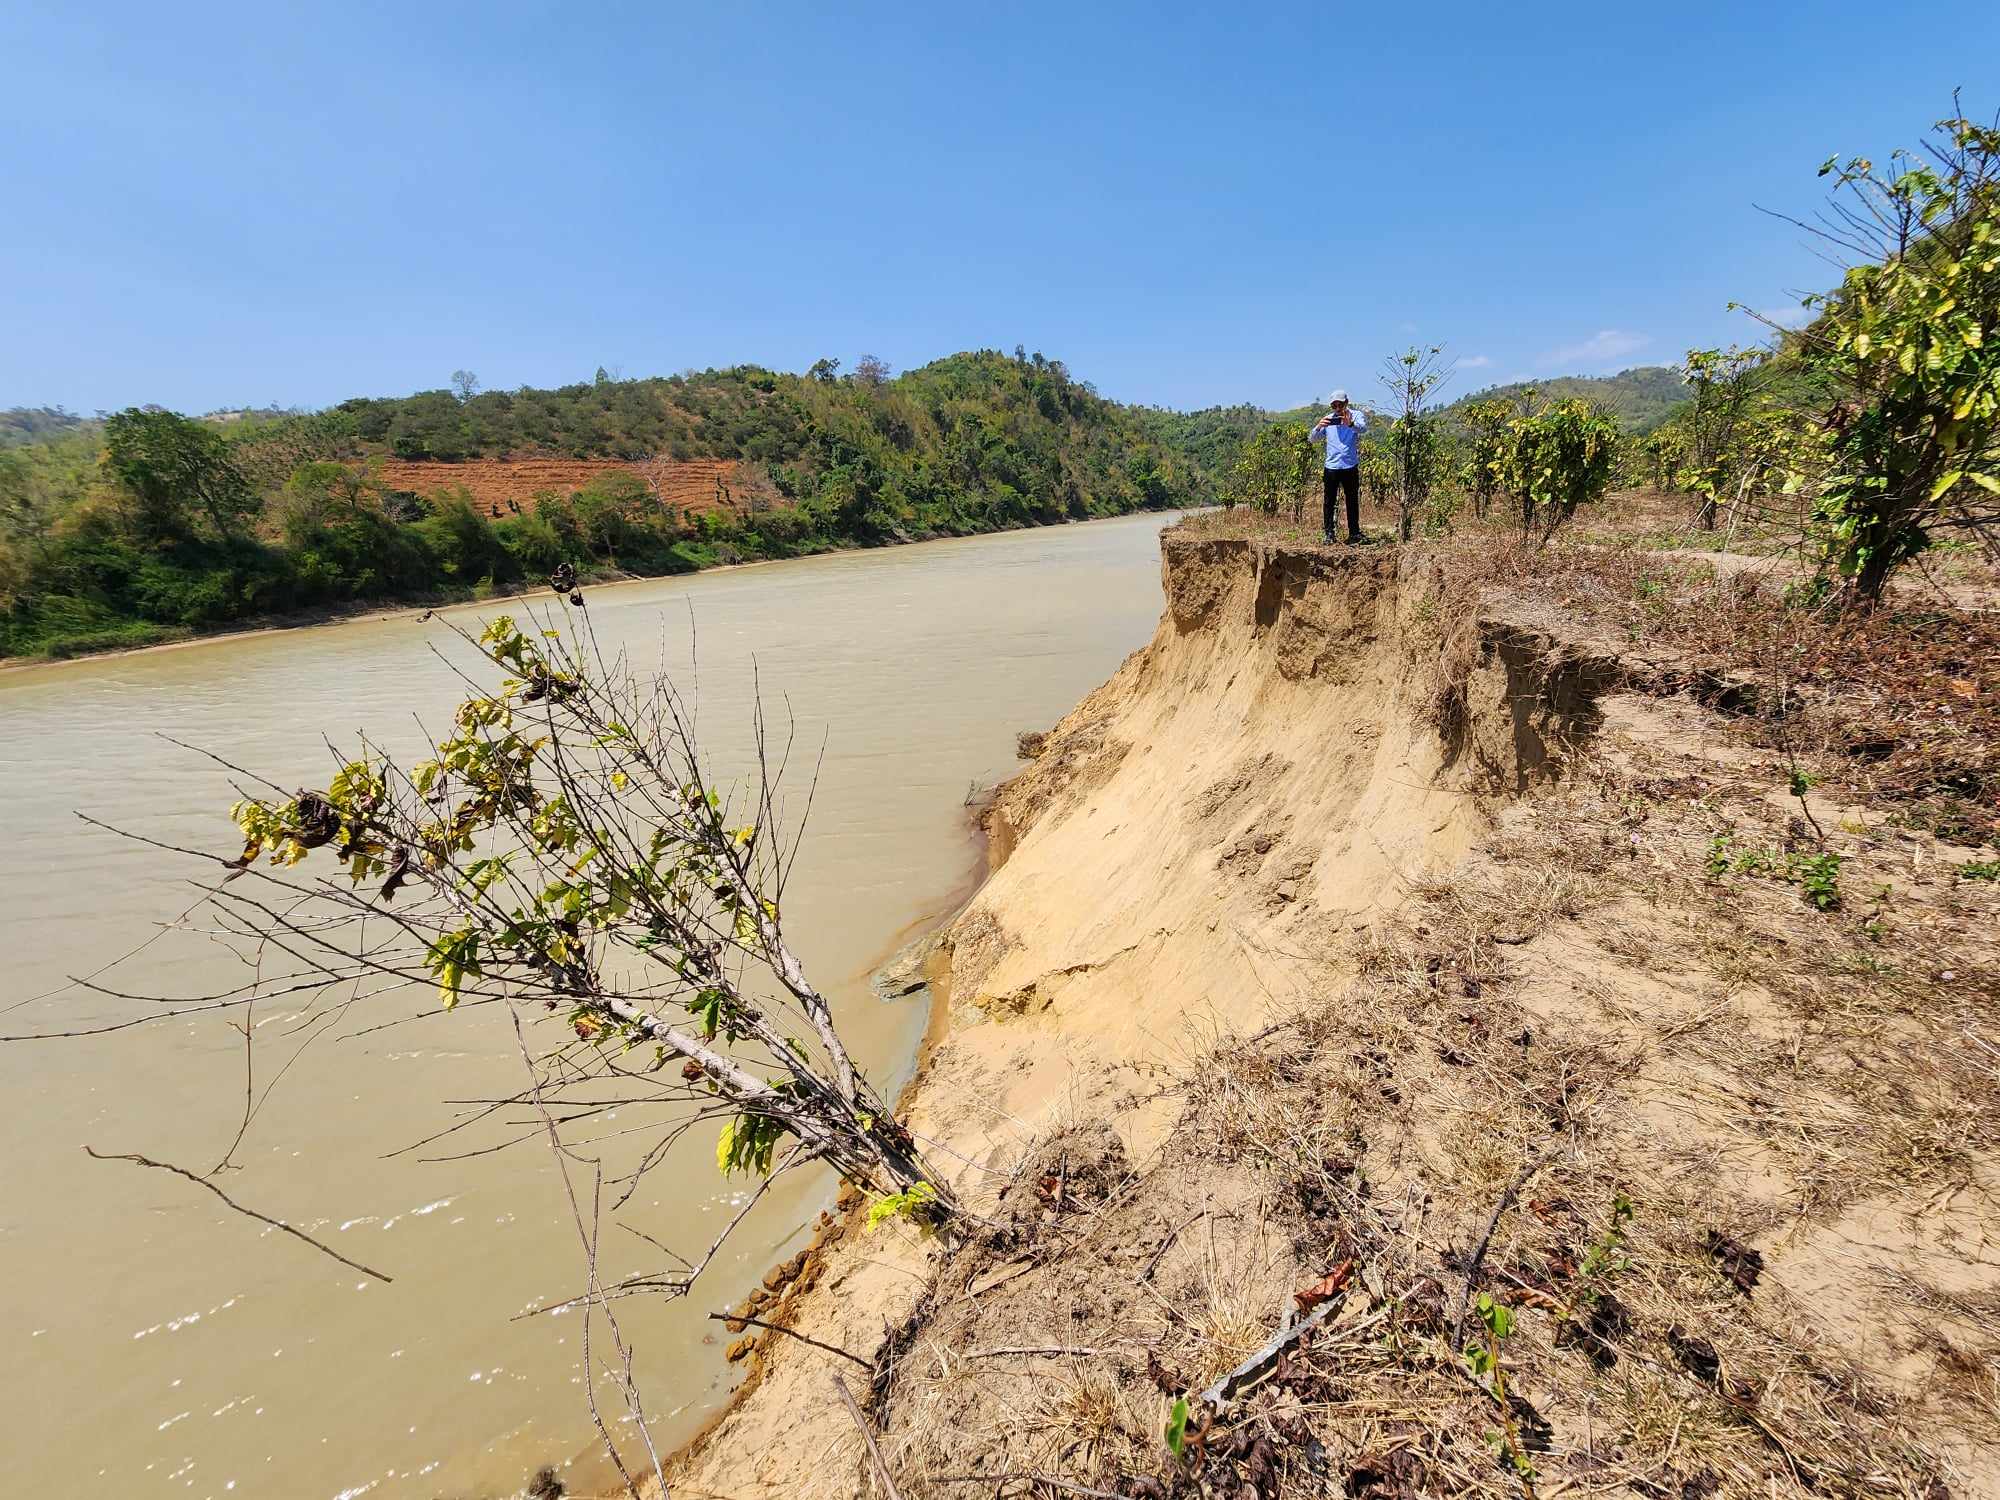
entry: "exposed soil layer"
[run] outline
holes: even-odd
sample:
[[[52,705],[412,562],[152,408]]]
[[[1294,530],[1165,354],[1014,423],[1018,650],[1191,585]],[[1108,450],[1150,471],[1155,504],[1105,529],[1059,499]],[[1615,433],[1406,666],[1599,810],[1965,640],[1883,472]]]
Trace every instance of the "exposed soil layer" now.
[[[819,1279],[785,1308],[796,1327],[875,1362],[865,1413],[901,1496],[1222,1496],[1618,1493],[1654,1495],[2000,1494],[2000,1011],[1999,886],[1959,873],[1991,852],[1951,848],[1868,809],[1790,795],[1785,759],[1746,741],[1657,653],[1639,661],[1502,601],[1482,601],[1441,662],[1437,596],[1398,554],[1165,535],[1166,612],[1154,641],[1042,738],[987,812],[997,870],[940,939],[950,1017],[908,1113],[982,1217],[954,1246],[853,1228],[824,1247]],[[768,1334],[754,1345],[755,1384],[674,1467],[675,1494],[747,1497],[884,1494],[863,1437],[832,1391],[835,1357]],[[1195,1397],[1177,1459],[1162,1438],[1174,1398]]]
[[[390,459],[379,463],[380,478],[388,488],[431,497],[450,489],[464,488],[482,510],[496,517],[531,507],[534,497],[546,491],[568,496],[606,473],[628,472],[657,486],[659,504],[691,514],[781,503],[781,498],[761,466],[728,459],[650,460],[642,463],[615,460],[527,457],[502,459],[473,459],[452,463]]]

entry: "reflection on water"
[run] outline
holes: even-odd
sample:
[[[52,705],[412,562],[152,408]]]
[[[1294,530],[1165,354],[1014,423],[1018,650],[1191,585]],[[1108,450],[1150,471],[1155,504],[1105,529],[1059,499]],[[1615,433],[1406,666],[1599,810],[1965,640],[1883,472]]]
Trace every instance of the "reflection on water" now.
[[[254,1122],[221,1182],[229,1193],[395,1278],[374,1283],[245,1218],[179,1178],[85,1158],[83,1144],[210,1168],[236,1135],[247,1095],[241,1013],[195,1016],[88,1038],[0,1046],[0,1089],[10,1121],[0,1175],[0,1409],[9,1413],[9,1480],[26,1494],[396,1496],[511,1492],[533,1467],[588,1451],[577,1316],[511,1317],[575,1290],[582,1262],[552,1166],[534,1145],[480,1155],[529,1123],[502,1118],[415,1150],[476,1100],[513,1093],[522,1063],[497,1008],[444,1016],[414,993],[354,1003],[345,995],[271,999],[251,1013]],[[866,975],[905,932],[961,892],[976,866],[961,807],[969,786],[1007,773],[1016,731],[1047,726],[1147,638],[1160,609],[1155,516],[822,558],[593,591],[588,606],[600,641],[681,673],[696,650],[703,743],[723,773],[748,757],[751,662],[824,764],[787,910],[788,928],[872,1077],[898,1086],[925,1021],[917,1001],[878,1001]],[[425,743],[417,720],[457,701],[446,634],[404,616],[0,675],[0,723],[7,747],[0,896],[7,933],[0,1034],[78,1030],[132,1019],[144,1006],[65,986],[121,957],[98,981],[113,990],[194,995],[239,982],[241,963],[205,936],[160,929],[199,897],[198,866],[87,827],[74,809],[170,844],[229,851],[229,774],[159,737],[205,746],[288,787],[325,783],[329,750],[363,732],[406,757]],[[728,1387],[706,1313],[731,1301],[823,1204],[821,1184],[761,1204],[737,1250],[688,1302],[623,1304],[640,1379],[664,1442],[687,1435]],[[633,1223],[670,1244],[702,1240],[742,1203],[696,1139],[632,1200]],[[607,1279],[658,1265],[636,1235],[610,1235],[602,1257]],[[607,1141],[621,1128],[614,1111],[592,1127]],[[571,1481],[598,1478],[586,1457]]]

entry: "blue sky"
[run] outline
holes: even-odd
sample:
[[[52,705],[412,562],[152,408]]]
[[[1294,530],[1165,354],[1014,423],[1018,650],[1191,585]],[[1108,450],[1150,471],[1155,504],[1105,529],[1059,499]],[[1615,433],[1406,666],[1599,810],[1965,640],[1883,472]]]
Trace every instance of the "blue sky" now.
[[[1290,406],[1340,383],[1368,392],[1384,355],[1412,341],[1443,343],[1460,360],[1457,391],[1522,375],[1605,372],[1754,332],[1726,302],[1778,309],[1828,274],[1802,235],[1753,207],[1810,210],[1826,155],[1913,143],[1962,83],[1975,114],[1999,107],[2000,5],[1824,3],[1661,7],[1461,4],[1270,9],[1244,5],[791,6],[553,5],[77,6],[33,0],[0,9],[0,404],[306,405],[441,386],[462,366],[493,388],[754,361],[785,369],[872,351],[899,369],[965,347],[1040,348],[1113,397],[1187,407],[1239,400]]]

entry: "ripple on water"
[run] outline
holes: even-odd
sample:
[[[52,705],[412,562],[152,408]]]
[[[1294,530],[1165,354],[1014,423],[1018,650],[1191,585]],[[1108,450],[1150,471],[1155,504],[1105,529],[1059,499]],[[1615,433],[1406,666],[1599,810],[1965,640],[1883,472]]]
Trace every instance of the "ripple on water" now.
[[[211,1317],[236,1305],[242,1298],[242,1293],[206,1310],[193,1312],[135,1331],[131,1338],[136,1341],[160,1332],[175,1332],[200,1321],[205,1317]]]

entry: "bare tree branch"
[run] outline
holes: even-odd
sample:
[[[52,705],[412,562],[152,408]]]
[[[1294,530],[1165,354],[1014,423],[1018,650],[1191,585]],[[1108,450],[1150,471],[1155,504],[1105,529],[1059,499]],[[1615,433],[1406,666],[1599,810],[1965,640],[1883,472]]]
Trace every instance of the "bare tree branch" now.
[[[286,1223],[238,1203],[220,1188],[202,1176],[180,1166],[154,1160],[136,1153],[105,1153],[86,1145],[82,1148],[94,1159],[108,1161],[127,1161],[144,1167],[168,1172],[183,1177],[212,1193],[235,1212],[268,1225],[304,1242],[338,1262],[384,1283],[393,1282],[392,1277],[341,1254],[322,1242]]]

